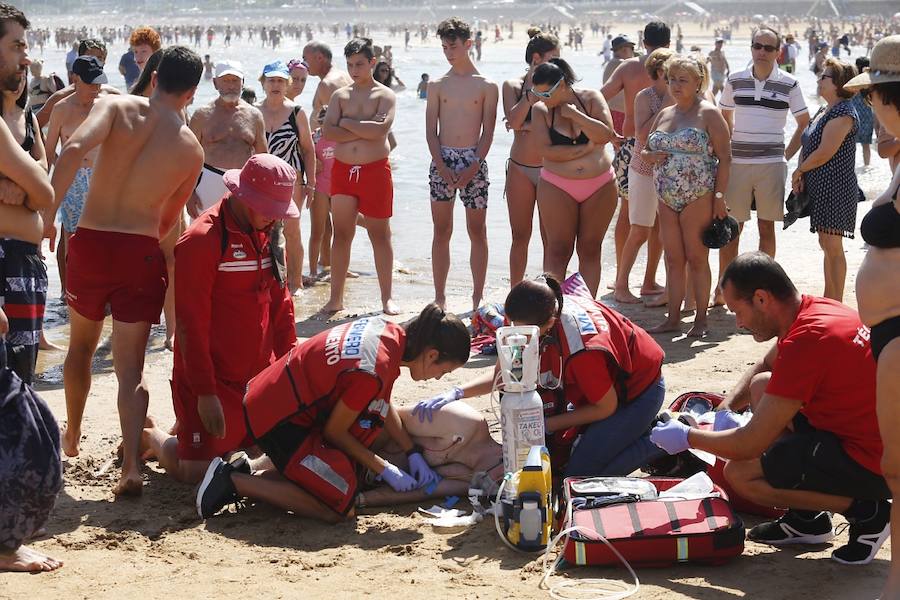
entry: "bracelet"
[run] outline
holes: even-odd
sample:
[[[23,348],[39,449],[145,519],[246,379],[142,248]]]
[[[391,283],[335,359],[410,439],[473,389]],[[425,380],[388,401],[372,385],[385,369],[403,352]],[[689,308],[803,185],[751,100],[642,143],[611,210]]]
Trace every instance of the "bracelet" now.
[[[417,453],[419,454],[423,454],[424,450],[424,448],[419,444],[414,444],[412,448],[408,451],[405,454],[407,458],[412,457],[410,456]]]

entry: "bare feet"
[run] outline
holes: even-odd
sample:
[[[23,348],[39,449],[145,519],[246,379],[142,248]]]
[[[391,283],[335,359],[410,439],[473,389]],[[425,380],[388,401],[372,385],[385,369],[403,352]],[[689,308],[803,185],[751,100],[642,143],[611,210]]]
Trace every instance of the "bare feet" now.
[[[668,298],[666,294],[663,294],[649,297],[644,299],[644,306],[649,308],[653,308],[666,306],[668,302]]]
[[[650,296],[657,295],[665,293],[666,289],[665,286],[662,286],[654,282],[651,286],[642,286],[640,293],[643,296]]]
[[[322,321],[327,320],[344,309],[343,304],[330,301],[321,308],[313,315],[313,319]]]
[[[170,351],[174,352],[174,342],[173,337],[167,337],[164,343],[164,349]]]
[[[641,302],[641,298],[636,296],[627,288],[623,289],[615,289],[613,296],[614,300],[620,303],[631,304],[637,304]]]
[[[673,321],[668,319],[661,324],[646,330],[650,333],[660,333],[677,331],[680,332],[681,330],[681,325],[680,321]]]
[[[695,299],[691,298],[692,299],[685,299],[682,310],[684,312],[692,312],[696,310],[696,303]]]
[[[20,546],[16,551],[9,553],[0,553],[0,571],[27,572],[43,572],[55,570],[61,567],[64,563],[26,546]]]
[[[695,320],[694,323],[687,333],[687,337],[694,337],[701,338],[705,337],[708,333],[708,326],[705,320],[701,321]]]
[[[710,307],[724,306],[726,305],[723,293],[721,288],[717,286],[715,290],[712,302],[710,303]]]
[[[143,482],[139,475],[136,477],[127,477],[123,474],[119,481],[113,488],[113,494],[117,496],[134,497],[142,495],[143,486]]]
[[[53,343],[46,339],[45,335],[43,331],[41,331],[39,342],[39,351],[61,351],[65,349]]]
[[[68,424],[62,435],[61,440],[61,447],[66,456],[71,457],[75,457],[79,455],[80,449],[79,445],[80,443],[80,432],[75,432],[69,429]]]
[[[389,315],[396,315],[400,314],[400,310],[396,304],[392,299],[389,299],[385,302],[383,302],[383,310],[384,314]]]
[[[437,297],[432,301],[436,304],[444,311],[446,311],[446,298],[437,298]]]

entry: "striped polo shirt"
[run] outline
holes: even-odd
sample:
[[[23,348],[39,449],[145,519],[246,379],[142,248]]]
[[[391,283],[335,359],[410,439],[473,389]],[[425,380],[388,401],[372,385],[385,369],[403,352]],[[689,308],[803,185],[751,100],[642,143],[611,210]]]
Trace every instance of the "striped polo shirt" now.
[[[756,164],[784,162],[784,133],[788,111],[796,117],[808,112],[802,92],[796,79],[776,67],[766,80],[757,80],[752,73],[752,68],[730,75],[720,96],[719,105],[721,110],[734,110],[734,127],[731,143],[733,164]]]

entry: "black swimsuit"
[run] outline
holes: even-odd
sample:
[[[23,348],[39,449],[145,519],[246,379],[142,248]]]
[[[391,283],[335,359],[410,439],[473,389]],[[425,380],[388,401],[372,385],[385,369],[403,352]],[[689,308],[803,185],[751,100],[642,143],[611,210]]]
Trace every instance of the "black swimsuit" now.
[[[860,226],[860,232],[863,238],[869,245],[879,248],[900,248],[900,217],[892,201],[873,208],[866,214]],[[900,336],[900,315],[887,319],[871,327],[871,333],[870,342],[874,358],[877,360],[883,350],[891,341]],[[898,190],[895,190],[893,196],[896,201]]]
[[[24,151],[30,154],[35,142],[34,114],[30,106],[25,113],[26,120],[25,125],[25,137],[20,145]]]
[[[575,145],[586,145],[589,141],[588,136],[582,131],[577,138],[574,139],[559,132],[554,128],[555,120],[555,112],[551,112],[551,123],[549,131],[550,140],[552,145],[566,145],[570,146]],[[585,109],[584,105],[578,96],[574,94],[576,99],[584,112],[587,114],[587,110]]]

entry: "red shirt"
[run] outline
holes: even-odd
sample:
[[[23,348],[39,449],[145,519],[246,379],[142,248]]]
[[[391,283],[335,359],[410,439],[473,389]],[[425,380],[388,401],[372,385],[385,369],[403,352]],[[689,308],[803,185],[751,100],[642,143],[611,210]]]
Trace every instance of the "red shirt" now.
[[[213,394],[216,390],[215,379],[244,384],[290,348],[296,340],[293,306],[289,291],[278,283],[273,273],[269,245],[269,234],[265,232],[244,232],[238,226],[226,200],[221,201],[206,211],[189,226],[176,245],[175,307],[178,324],[175,347],[174,371],[180,377],[186,378],[194,395]]]
[[[856,311],[834,300],[804,295],[798,315],[785,336],[777,341],[778,352],[766,393],[803,402],[800,411],[814,428],[835,433],[849,456],[870,471],[881,475],[880,462],[883,450],[876,414],[876,364],[872,355],[869,339],[869,329],[863,325]]]

